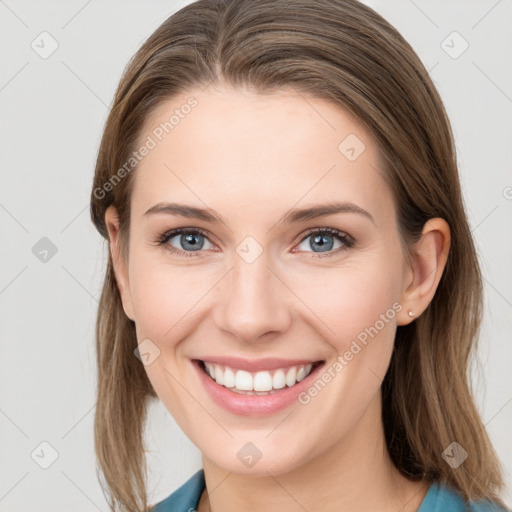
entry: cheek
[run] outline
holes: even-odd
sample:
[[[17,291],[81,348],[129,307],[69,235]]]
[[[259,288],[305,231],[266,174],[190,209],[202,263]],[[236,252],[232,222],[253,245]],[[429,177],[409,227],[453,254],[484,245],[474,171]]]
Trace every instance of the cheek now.
[[[319,332],[322,343],[328,343],[332,351],[324,371],[301,398],[301,403],[311,408],[308,414],[325,422],[332,422],[338,411],[343,410],[343,422],[334,419],[336,426],[330,434],[333,442],[346,429],[355,424],[375,397],[379,390],[388,368],[393,349],[396,330],[396,315],[403,308],[398,301],[398,286],[391,267],[384,273],[378,265],[356,268],[330,269],[328,277],[314,281],[315,286],[311,286],[311,280],[303,277],[301,298],[313,312],[314,316],[309,315],[311,325],[315,333]]]
[[[202,270],[201,266],[189,267],[156,262],[154,256],[142,254],[138,257],[134,255],[131,268],[130,283],[134,311],[139,339],[143,337],[152,339],[158,344],[177,344],[185,335],[201,310],[201,306],[207,303],[207,292],[212,290],[218,278],[212,271]]]
[[[300,290],[298,295],[314,316],[309,315],[315,325],[315,329],[340,352],[347,351],[352,340],[358,338],[364,341],[365,333],[371,330],[373,337],[379,336],[380,340],[387,339],[392,341],[396,322],[396,312],[401,308],[397,301],[399,297],[399,289],[394,270],[382,262],[371,264],[355,265],[319,270],[309,273],[297,274],[294,278],[294,289]]]
[[[179,356],[183,341],[192,333],[199,321],[197,317],[203,303],[201,299],[215,282],[212,277],[210,284],[191,268],[187,269],[155,261],[154,257],[134,254],[131,263],[130,287],[132,296],[138,342],[148,339],[157,346],[158,355],[151,364],[145,366],[145,370],[156,393],[185,431],[189,431],[193,427],[186,423],[189,417],[183,412],[189,409],[190,396],[179,383],[186,383],[188,367],[182,364]]]

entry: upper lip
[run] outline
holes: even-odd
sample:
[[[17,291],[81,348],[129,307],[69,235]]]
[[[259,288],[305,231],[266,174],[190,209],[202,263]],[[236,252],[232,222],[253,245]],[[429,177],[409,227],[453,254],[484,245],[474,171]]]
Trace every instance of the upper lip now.
[[[206,357],[198,358],[198,360],[227,366],[234,369],[239,369],[253,372],[269,370],[312,364],[323,360],[299,359],[289,359],[267,358],[249,360],[236,357],[214,356],[204,356]]]

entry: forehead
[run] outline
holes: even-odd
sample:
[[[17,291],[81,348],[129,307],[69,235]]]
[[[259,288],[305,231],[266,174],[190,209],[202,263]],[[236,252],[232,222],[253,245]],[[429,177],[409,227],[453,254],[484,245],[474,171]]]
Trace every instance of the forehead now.
[[[242,206],[252,215],[264,205],[277,214],[299,202],[305,204],[332,201],[351,201],[379,216],[393,208],[390,192],[381,175],[380,156],[375,142],[354,116],[337,104],[287,89],[269,94],[259,94],[245,90],[208,88],[193,89],[165,101],[146,121],[139,137],[139,147],[145,144],[152,147],[137,165],[131,208],[141,213],[159,201],[185,200],[203,208],[205,204],[219,211]]]

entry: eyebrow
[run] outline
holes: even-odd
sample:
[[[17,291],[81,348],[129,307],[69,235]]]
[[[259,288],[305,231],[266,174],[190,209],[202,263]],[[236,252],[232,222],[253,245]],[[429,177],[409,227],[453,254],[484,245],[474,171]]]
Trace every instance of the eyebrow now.
[[[375,221],[372,215],[368,212],[354,203],[346,202],[330,202],[330,203],[297,209],[288,210],[276,224],[290,224],[315,219],[319,217],[341,213],[354,213],[362,215],[366,217],[375,225]],[[224,223],[221,217],[214,210],[201,208],[177,203],[165,203],[161,202],[148,209],[144,214],[144,216],[159,214],[165,214],[198,219],[206,222],[215,223]]]

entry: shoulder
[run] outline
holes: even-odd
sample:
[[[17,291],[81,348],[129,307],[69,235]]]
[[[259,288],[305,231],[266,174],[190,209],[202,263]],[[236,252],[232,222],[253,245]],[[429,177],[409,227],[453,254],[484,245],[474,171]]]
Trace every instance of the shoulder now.
[[[193,475],[180,487],[169,496],[152,507],[149,512],[190,512],[195,511],[200,499],[202,493],[205,488],[204,470],[202,468]]]
[[[456,490],[441,483],[435,482],[431,485],[421,505],[417,512],[442,512],[446,511],[455,512],[506,512],[508,511],[495,502],[487,500],[474,501],[470,501],[466,503],[461,494]]]

